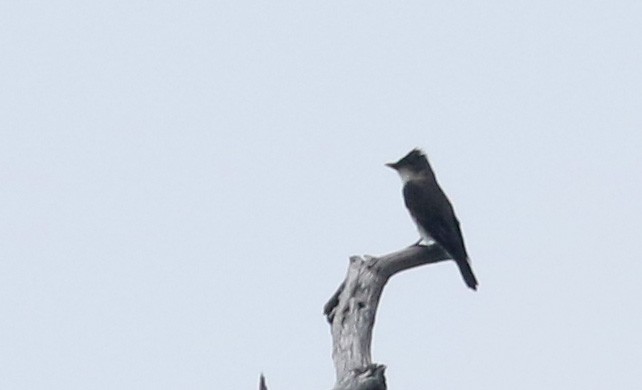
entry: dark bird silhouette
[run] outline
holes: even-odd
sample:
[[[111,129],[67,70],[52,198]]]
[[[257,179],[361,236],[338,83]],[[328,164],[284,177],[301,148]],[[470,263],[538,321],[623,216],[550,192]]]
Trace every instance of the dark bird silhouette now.
[[[419,149],[414,149],[397,162],[385,164],[397,171],[403,182],[403,195],[405,204],[408,209],[413,220],[417,226],[421,239],[417,245],[423,241],[427,244],[435,242],[443,248],[456,262],[465,282],[471,289],[476,290],[478,283],[470,266],[459,222],[454,212],[452,205],[439,185],[424,153]]]

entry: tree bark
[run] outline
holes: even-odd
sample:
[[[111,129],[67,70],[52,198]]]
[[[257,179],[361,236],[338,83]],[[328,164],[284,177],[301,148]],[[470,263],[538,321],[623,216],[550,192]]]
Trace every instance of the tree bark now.
[[[386,390],[385,365],[371,363],[371,340],[377,308],[385,283],[395,274],[408,269],[426,264],[439,262],[451,258],[439,245],[421,246],[415,245],[396,252],[379,257],[366,256],[362,257],[355,256],[351,257],[345,279],[324,307],[324,313],[330,324],[333,341],[333,358],[336,374],[335,390]]]

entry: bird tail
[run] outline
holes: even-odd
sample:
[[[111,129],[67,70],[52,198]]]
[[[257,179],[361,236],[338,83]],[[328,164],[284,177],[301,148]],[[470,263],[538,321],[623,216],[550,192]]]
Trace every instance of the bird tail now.
[[[461,274],[467,286],[472,289],[476,291],[478,284],[477,280],[467,259],[462,261],[462,260],[457,261],[458,266]]]

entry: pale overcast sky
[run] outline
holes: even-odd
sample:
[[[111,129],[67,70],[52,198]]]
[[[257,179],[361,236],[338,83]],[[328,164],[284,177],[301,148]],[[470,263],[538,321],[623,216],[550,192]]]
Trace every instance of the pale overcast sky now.
[[[460,219],[480,288],[476,294],[465,287],[453,262],[439,263],[395,276],[384,292],[373,339],[373,360],[386,365],[389,389],[639,389],[642,385],[642,205],[642,2],[638,1],[202,1],[2,1],[0,5],[0,389],[256,389],[260,371],[266,374],[270,390],[329,389],[334,383],[329,328],[321,314],[323,304],[343,278],[350,254],[385,254],[413,243],[418,236],[401,200],[401,181],[383,163],[397,159],[414,147],[424,148]]]

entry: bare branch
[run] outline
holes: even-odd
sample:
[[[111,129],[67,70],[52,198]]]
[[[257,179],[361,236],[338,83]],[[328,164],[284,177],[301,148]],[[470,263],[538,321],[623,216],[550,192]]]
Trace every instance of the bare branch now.
[[[324,307],[324,313],[330,323],[333,340],[333,357],[337,379],[334,390],[386,390],[384,371],[385,366],[372,363],[370,348],[375,316],[382,291],[389,278],[397,273],[420,265],[439,262],[450,258],[438,244],[429,246],[411,246],[400,251],[379,257],[351,257],[346,278]]]
[[[380,272],[389,278],[393,275],[399,272],[415,267],[427,264],[440,262],[451,259],[447,252],[443,250],[442,246],[436,245],[424,246],[414,245],[399,251],[379,257],[377,261],[377,265],[381,270]]]
[[[268,390],[266,384],[264,375],[261,373],[260,377],[259,390]]]

